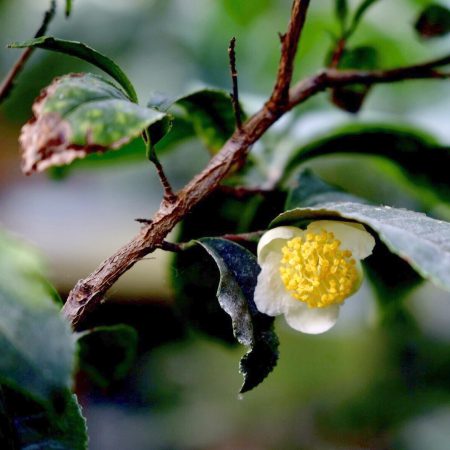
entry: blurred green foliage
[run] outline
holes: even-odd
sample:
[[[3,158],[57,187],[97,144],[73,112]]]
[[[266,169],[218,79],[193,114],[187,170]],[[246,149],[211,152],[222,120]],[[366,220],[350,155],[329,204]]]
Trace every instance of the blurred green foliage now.
[[[448,436],[448,417],[439,409],[449,404],[450,338],[436,325],[437,336],[429,336],[411,300],[410,286],[418,281],[415,274],[398,258],[386,255],[386,248],[379,245],[369,265],[369,276],[377,285],[378,302],[367,292],[358,298],[364,309],[325,336],[313,337],[290,333],[277,321],[281,344],[281,358],[278,367],[259,389],[238,401],[235,392],[240,380],[235,367],[242,350],[220,347],[216,341],[184,333],[184,326],[165,315],[148,326],[138,306],[130,319],[131,324],[142,323],[139,332],[147,340],[140,350],[138,365],[124,382],[122,370],[107,391],[100,394],[83,378],[78,385],[90,423],[91,449],[113,448],[154,449],[249,448],[315,449],[392,448],[419,450],[414,446],[415,420],[433,421],[437,413],[443,415],[437,433]],[[328,93],[318,96],[285,119],[253,149],[252,168],[234,175],[234,182],[279,181],[283,190],[293,180],[283,174],[287,166],[292,177],[303,166],[312,167],[331,183],[370,200],[423,210],[440,218],[448,214],[448,93],[448,83],[416,81],[393,86],[377,86],[366,93],[360,114],[356,118],[331,106]],[[136,85],[142,105],[156,97],[177,98],[204,86],[230,90],[227,48],[230,38],[236,35],[239,82],[244,105],[251,113],[264,101],[272,87],[279,54],[278,31],[284,31],[291,2],[287,0],[205,0],[97,1],[77,0],[68,22],[60,13],[48,33],[61,38],[81,40],[117,61]],[[359,5],[372,4],[351,38],[351,49],[374,48],[379,55],[367,64],[351,61],[344,67],[392,67],[442,56],[448,46],[448,36],[426,42],[419,39],[413,26],[428,0],[400,0],[396,2],[339,2],[340,24],[334,14],[335,1],[323,2],[313,2],[297,59],[296,78],[318,71],[342,29],[351,22],[343,3],[354,13]],[[281,211],[285,194],[277,191],[272,198],[225,199],[218,193],[190,214],[180,230],[183,239],[263,228]],[[176,288],[184,321],[188,319],[209,335],[230,337],[230,324],[215,302],[218,273],[194,252],[178,256],[175,267]],[[5,127],[16,126],[29,118],[32,101],[55,76],[69,72],[98,71],[82,61],[37,50],[8,101],[0,108],[0,120]],[[48,5],[46,1],[0,0],[0,41],[4,43],[30,39],[38,25],[38,17]],[[118,173],[125,164],[146,164],[143,143],[135,141],[122,151],[101,157],[93,155],[73,168],[80,171],[85,167],[106,168],[112,160]],[[180,120],[157,148],[162,157],[180,141],[200,145],[190,123]],[[441,292],[421,290],[412,294],[432,310]],[[16,50],[0,51],[0,73],[5,73],[18,55]],[[178,169],[187,178],[190,168],[185,153],[176,154]],[[450,437],[439,444],[427,442],[427,448],[445,449]],[[183,283],[204,276],[212,285]],[[128,196],[142,189],[131,178]],[[365,322],[372,309],[378,328]],[[99,385],[105,386],[105,369],[101,368]],[[120,323],[125,317],[118,312],[111,321]],[[85,367],[98,370],[87,357]],[[73,169],[54,169],[60,176]],[[159,317],[156,308],[144,311]],[[384,270],[383,284],[376,278]],[[196,304],[185,297],[198,298]]]

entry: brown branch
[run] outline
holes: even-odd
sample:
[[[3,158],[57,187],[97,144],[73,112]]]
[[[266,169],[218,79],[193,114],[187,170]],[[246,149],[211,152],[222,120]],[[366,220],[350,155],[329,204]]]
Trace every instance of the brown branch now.
[[[297,52],[298,45],[305,21],[310,0],[294,0],[291,12],[291,17],[286,34],[280,34],[280,38],[282,46],[281,51],[281,57],[276,82],[271,97],[267,103],[267,107],[274,112],[281,111],[288,102],[289,98],[289,90],[293,74],[295,57]]]
[[[22,53],[14,65],[4,79],[0,86],[0,104],[7,98],[13,88],[16,79],[24,67],[34,50],[32,47],[27,47]],[[52,0],[49,9],[45,12],[43,20],[41,25],[33,37],[37,38],[45,35],[48,27],[56,12],[56,1]]]
[[[335,69],[337,68],[342,57],[344,53],[346,44],[346,39],[344,38],[340,38],[336,44],[332,54],[331,59],[329,66],[329,68]]]
[[[228,49],[230,67],[230,71],[232,80],[232,93],[230,94],[232,102],[235,117],[236,125],[237,130],[242,128],[242,113],[239,101],[238,78],[238,73],[236,67],[236,53],[235,51],[236,39],[237,38],[233,37],[230,42]]]
[[[273,192],[273,189],[266,189],[261,187],[231,186],[224,185],[220,185],[217,190],[234,198],[238,199],[242,199],[250,197],[257,195],[266,196]]]
[[[164,200],[170,203],[174,202],[176,198],[176,194],[174,193],[169,181],[158,158],[154,158],[156,159],[152,159],[152,161],[156,167],[157,173],[164,190]]]
[[[290,101],[287,109],[291,109],[297,105],[302,103],[314,95],[329,88],[352,85],[353,84],[363,84],[367,85],[398,82],[407,80],[422,79],[439,79],[448,78],[449,74],[437,71],[437,68],[450,64],[450,55],[445,57],[434,60],[421,64],[386,70],[347,70],[327,69],[320,72],[316,75],[312,76],[301,81],[290,90]]]
[[[224,145],[220,152],[213,157],[205,169],[191,180],[178,194],[174,202],[170,203],[164,201],[150,223],[144,225],[138,235],[101,264],[96,271],[83,280],[79,281],[71,292],[63,309],[63,313],[73,326],[77,327],[91,310],[95,308],[103,299],[106,292],[123,274],[146,255],[163,246],[167,235],[195,205],[212,193],[231,170],[243,164],[252,144],[256,142],[279,117],[294,107],[327,88],[358,83],[368,84],[392,82],[408,79],[427,78],[436,78],[436,68],[450,63],[450,56],[442,59],[418,65],[385,71],[339,71],[334,69],[326,70],[299,83],[290,90],[288,101],[278,94],[265,104],[262,109],[243,124],[242,129],[236,131]],[[292,73],[280,68],[276,86],[289,86]],[[289,66],[285,59],[293,61],[293,54],[284,52],[280,66]],[[295,30],[295,35],[300,36],[299,27],[291,22],[290,30]],[[300,14],[296,14],[297,20],[303,23],[304,17]],[[284,42],[290,42],[292,37],[284,36]],[[296,1],[293,4],[298,6],[305,3]]]

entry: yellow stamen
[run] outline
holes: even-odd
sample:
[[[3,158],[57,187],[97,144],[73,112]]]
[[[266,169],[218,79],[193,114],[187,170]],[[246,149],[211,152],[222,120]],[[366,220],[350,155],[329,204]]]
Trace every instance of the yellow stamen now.
[[[322,231],[320,232],[308,232],[305,237],[296,237],[288,241],[282,249],[282,257],[279,271],[284,285],[294,298],[306,303],[310,307],[319,308],[342,303],[354,291],[355,285],[358,281],[358,273],[356,267],[356,262],[350,250],[340,250],[341,242],[330,232]]]

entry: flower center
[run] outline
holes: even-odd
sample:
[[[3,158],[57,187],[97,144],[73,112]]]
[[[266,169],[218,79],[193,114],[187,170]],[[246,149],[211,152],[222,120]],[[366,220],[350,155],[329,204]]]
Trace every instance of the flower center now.
[[[354,292],[358,277],[355,260],[350,250],[340,250],[341,241],[337,240],[332,232],[322,231],[317,233],[308,232],[305,237],[296,237],[288,241],[282,249],[282,258],[279,270],[284,285],[294,298],[304,302],[311,308],[320,308],[335,304],[340,304],[350,295]]]

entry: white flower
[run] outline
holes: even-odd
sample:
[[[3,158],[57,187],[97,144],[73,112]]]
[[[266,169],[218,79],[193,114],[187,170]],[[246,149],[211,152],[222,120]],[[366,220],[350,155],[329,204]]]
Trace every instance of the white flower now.
[[[374,239],[361,224],[347,222],[323,220],[312,222],[305,230],[290,226],[282,226],[267,231],[261,238],[258,245],[258,262],[261,267],[261,271],[258,277],[254,298],[258,310],[271,316],[284,314],[286,320],[291,327],[299,331],[314,334],[325,332],[334,325],[338,317],[340,306],[346,298],[355,293],[360,287],[363,275],[360,261],[371,254],[375,243]]]

